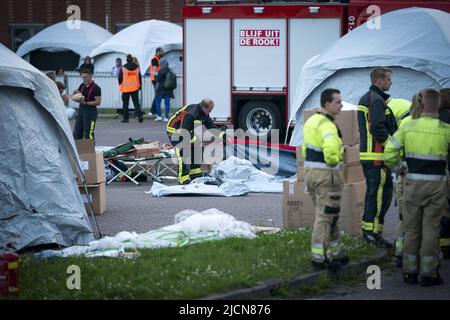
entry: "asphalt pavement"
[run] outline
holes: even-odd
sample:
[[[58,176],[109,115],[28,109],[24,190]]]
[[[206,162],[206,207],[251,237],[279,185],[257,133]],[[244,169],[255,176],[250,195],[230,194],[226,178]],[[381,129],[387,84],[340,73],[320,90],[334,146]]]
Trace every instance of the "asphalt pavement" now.
[[[134,231],[140,233],[166,226],[174,223],[174,216],[182,210],[189,209],[200,211],[215,208],[232,215],[239,220],[245,221],[253,225],[273,227],[282,227],[282,194],[261,194],[253,193],[246,196],[229,198],[221,197],[205,197],[201,196],[189,197],[173,197],[157,198],[145,193],[151,189],[152,181],[137,186],[130,182],[114,182],[106,186],[106,213],[97,217],[101,232],[106,235],[114,235],[121,231]],[[364,279],[360,284],[351,286],[341,285],[322,295],[314,298],[323,299],[450,299],[450,264],[447,259],[443,264],[441,271],[443,278],[447,280],[443,286],[428,288],[406,285],[401,280],[400,272],[391,266],[382,269],[381,290],[368,290]],[[95,131],[97,146],[114,146],[127,142],[129,137],[142,137],[149,141],[169,142],[165,132],[165,123],[146,118],[143,123],[138,123],[136,119],[130,119],[130,123],[121,123],[119,119],[99,119]],[[394,239],[396,225],[398,221],[398,210],[393,203],[385,218],[385,237],[390,240]],[[168,180],[172,184],[177,182]]]

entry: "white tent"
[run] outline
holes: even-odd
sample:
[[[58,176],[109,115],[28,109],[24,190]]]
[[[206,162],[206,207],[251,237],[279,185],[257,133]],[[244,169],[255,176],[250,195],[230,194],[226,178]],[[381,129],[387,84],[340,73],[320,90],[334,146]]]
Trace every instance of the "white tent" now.
[[[33,51],[36,50],[40,50],[50,52],[60,52],[71,51],[79,55],[81,59],[88,55],[93,49],[111,37],[112,35],[109,31],[93,23],[86,21],[80,21],[80,28],[69,29],[67,20],[50,26],[41,31],[21,45],[17,51],[17,55],[21,57],[25,57]]]
[[[370,68],[377,66],[390,66],[393,70],[393,83],[389,92],[391,96],[411,100],[414,94],[426,87],[442,88],[450,86],[450,14],[439,10],[419,8],[409,8],[386,13],[380,17],[381,24],[379,29],[370,29],[367,23],[358,27],[337,41],[321,54],[309,60],[302,69],[298,82],[292,110],[290,116],[290,122],[296,120],[296,125],[290,141],[290,145],[300,145],[303,140],[302,134],[303,128],[302,114],[304,109],[320,107],[320,93],[326,88],[336,88],[341,91],[343,99],[352,104],[357,105],[361,96],[370,88]]]
[[[46,244],[72,245],[77,244],[86,244],[94,238],[71,167],[71,163],[82,173],[66,112],[55,83],[39,71],[2,45],[0,45],[0,117],[0,209],[0,244],[11,244],[11,250],[18,250],[25,247]],[[0,245],[0,252],[5,249]]]
[[[124,64],[125,54],[129,53],[137,57],[142,72],[148,69],[157,47],[163,47],[168,54],[166,58],[168,58],[170,67],[181,72],[180,61],[182,46],[182,28],[175,24],[168,22],[156,20],[147,20],[131,25],[118,33],[93,50],[89,55],[94,58],[95,70],[109,72],[114,64],[117,57],[121,57]]]

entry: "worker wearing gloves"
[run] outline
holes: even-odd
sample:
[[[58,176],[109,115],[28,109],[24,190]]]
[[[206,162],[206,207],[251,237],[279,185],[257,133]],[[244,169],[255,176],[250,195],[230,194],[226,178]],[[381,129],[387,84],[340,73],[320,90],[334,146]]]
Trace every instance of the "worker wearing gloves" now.
[[[387,144],[384,153],[384,162],[391,169],[398,168],[404,153],[406,164],[406,174],[404,178],[403,191],[404,208],[403,225],[405,236],[403,254],[403,280],[410,284],[417,284],[419,272],[421,286],[430,286],[444,283],[439,274],[439,235],[442,212],[446,209],[446,187],[447,181],[446,170],[449,153],[450,137],[450,125],[438,120],[439,100],[439,92],[434,89],[423,90],[421,104],[424,109],[419,119],[413,120],[401,127]]]
[[[343,168],[342,161],[343,150],[340,131],[334,121],[336,116],[342,108],[342,104],[339,90],[333,89],[325,89],[321,95],[321,110],[307,120],[304,126],[304,142],[302,150],[305,161],[305,178],[308,191],[315,206],[315,220],[311,242],[312,265],[314,269],[329,269],[333,271],[349,262],[346,250],[340,241],[340,236],[337,223],[339,216],[343,185]]]
[[[212,111],[214,107],[214,103],[210,98],[205,98],[198,104],[194,104],[188,105],[177,111],[169,120],[167,126],[167,133],[172,144],[175,148],[178,164],[178,180],[179,184],[187,184],[195,178],[203,176],[200,166],[202,159],[197,159],[196,155],[202,154],[201,136],[202,126],[209,130],[215,131],[220,139],[225,139],[225,127],[220,128],[215,125],[209,115]],[[186,151],[190,149],[191,154],[190,159],[186,159]]]
[[[375,67],[371,72],[370,76],[372,85],[367,93],[360,99],[358,107],[358,118],[360,137],[360,160],[362,165],[367,187],[366,192],[364,214],[362,220],[362,231],[364,239],[369,243],[381,247],[390,248],[394,246],[382,237],[384,217],[389,208],[392,199],[393,185],[390,170],[383,164],[383,154],[384,146],[397,129],[396,120],[386,102],[390,96],[384,92],[388,91],[391,85],[391,79],[392,73],[391,69],[383,67]]]

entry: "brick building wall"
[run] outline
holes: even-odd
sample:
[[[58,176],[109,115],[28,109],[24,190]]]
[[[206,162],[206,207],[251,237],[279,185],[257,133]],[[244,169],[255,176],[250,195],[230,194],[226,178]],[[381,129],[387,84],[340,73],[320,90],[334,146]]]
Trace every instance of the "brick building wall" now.
[[[18,45],[25,39],[31,36],[47,26],[66,20],[69,15],[66,12],[68,6],[73,5],[79,6],[81,10],[81,19],[95,23],[113,33],[115,33],[128,25],[145,20],[156,19],[181,24],[182,8],[185,0],[2,0],[0,3],[0,12],[2,12],[4,18],[0,19],[0,42],[9,48],[16,50]]]

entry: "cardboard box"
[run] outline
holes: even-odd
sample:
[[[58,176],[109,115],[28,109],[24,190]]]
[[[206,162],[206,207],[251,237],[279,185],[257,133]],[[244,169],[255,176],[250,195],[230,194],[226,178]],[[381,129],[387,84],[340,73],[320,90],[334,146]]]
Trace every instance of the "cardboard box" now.
[[[358,144],[359,144],[360,140],[359,129],[357,115],[357,110],[348,110],[346,111],[341,111],[339,115],[336,118],[336,123],[340,129],[343,136],[342,141],[344,145],[348,145],[352,146]],[[307,119],[321,109],[308,109],[304,110],[303,116],[304,124]]]
[[[101,183],[106,181],[106,178],[104,166],[103,152],[95,152],[95,147],[94,140],[88,139],[81,140],[75,140],[75,142],[81,162],[81,166],[85,176],[87,184],[93,185]],[[77,183],[81,185],[82,179],[78,174],[76,169],[75,171]]]
[[[359,165],[360,163],[360,157],[359,150],[360,146],[361,145],[357,144],[353,146],[344,145],[344,153],[343,158],[345,166],[346,165]]]
[[[310,226],[314,217],[314,206],[310,197],[306,190],[306,186],[304,182],[293,181],[283,181],[283,224],[284,228],[298,228]]]
[[[289,229],[304,228],[306,227],[313,228],[315,217],[315,209],[311,199],[305,188],[304,182],[290,182],[284,182],[283,189],[283,227]],[[365,182],[359,182],[344,185],[341,203],[341,209],[338,222],[339,230],[357,236],[361,234],[361,219],[364,209],[364,200],[366,187]]]
[[[357,165],[344,166],[344,183],[352,183],[361,182],[365,181],[365,178],[362,167],[361,165],[357,164]]]
[[[133,145],[133,149],[128,152],[127,155],[134,156],[134,157],[147,158],[153,157],[160,153],[161,151],[161,147],[159,141],[143,144],[139,144]]]
[[[106,208],[105,193],[105,182],[99,184],[93,185],[87,185],[88,191],[88,195],[86,195],[85,190],[83,186],[78,186],[87,213],[90,213],[90,206],[89,201],[92,202],[94,214],[100,215],[104,212]]]
[[[297,176],[297,181],[302,182],[300,181],[304,181],[304,159],[302,153],[302,147],[300,146],[298,146],[296,150],[296,158]]]

